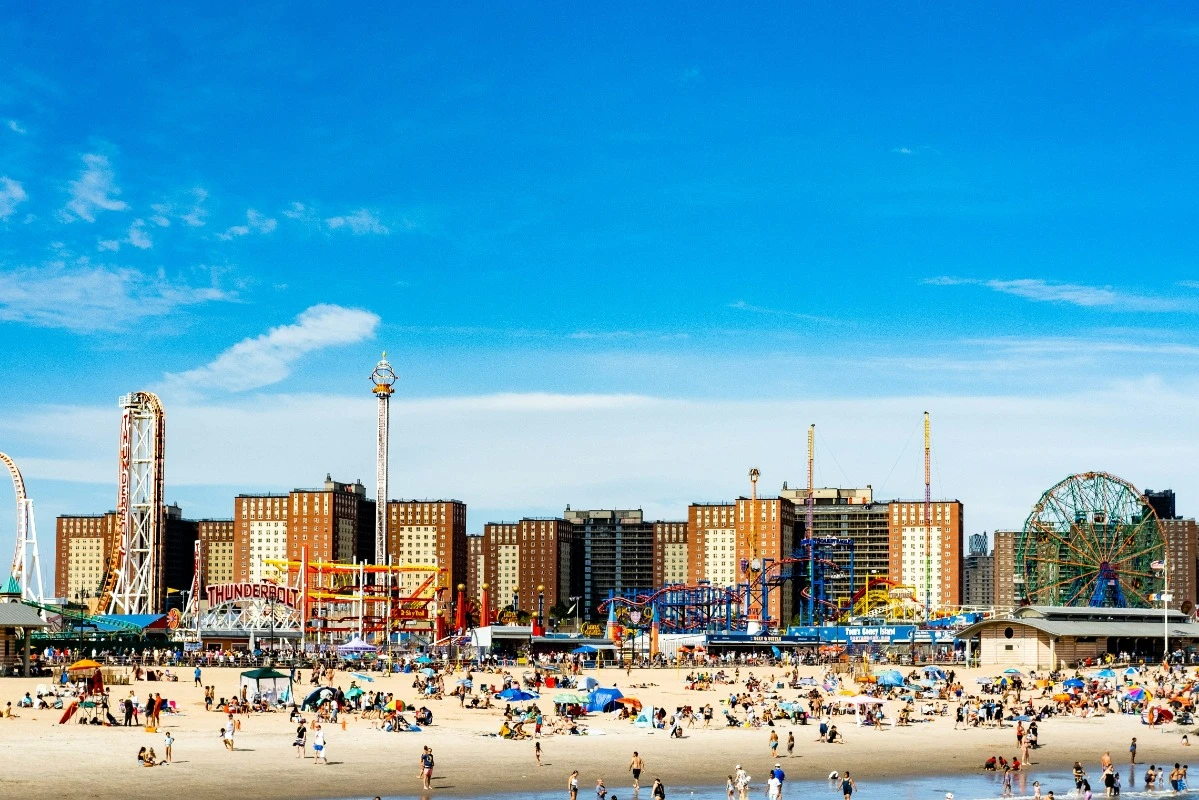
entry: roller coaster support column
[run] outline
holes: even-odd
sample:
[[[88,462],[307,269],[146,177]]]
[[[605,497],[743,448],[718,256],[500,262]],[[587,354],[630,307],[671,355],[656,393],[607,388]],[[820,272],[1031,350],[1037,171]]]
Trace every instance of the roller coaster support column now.
[[[617,637],[617,629],[615,611],[616,605],[613,601],[616,595],[614,590],[609,590],[608,617],[606,625],[606,630],[605,634],[607,639],[615,641]]]
[[[649,647],[651,660],[655,658],[659,652],[659,634],[660,630],[659,625],[660,610],[656,601],[651,606],[652,619],[651,623]]]

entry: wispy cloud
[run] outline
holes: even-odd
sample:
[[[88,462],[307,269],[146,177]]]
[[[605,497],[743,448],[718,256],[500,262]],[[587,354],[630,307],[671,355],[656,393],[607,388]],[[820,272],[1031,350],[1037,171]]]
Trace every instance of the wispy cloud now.
[[[1183,299],[1154,296],[1121,290],[1108,286],[1093,286],[1031,278],[1006,280],[998,279],[976,279],[941,276],[923,280],[922,284],[936,286],[979,286],[1032,301],[1069,305],[1086,308],[1105,308],[1120,311],[1135,311],[1160,312],[1194,310],[1194,306]]]
[[[247,235],[252,232],[262,234],[269,234],[275,231],[277,227],[277,221],[273,218],[269,218],[254,209],[249,209],[246,214],[246,224],[229,227],[224,233],[217,234],[217,238],[228,241],[234,238]]]
[[[303,203],[297,202],[293,202],[289,207],[281,212],[284,217],[295,220],[304,221],[311,221],[315,219],[315,213]]]
[[[915,147],[903,146],[895,147],[891,149],[891,153],[908,156],[917,155],[924,153],[939,155],[940,151],[929,145],[920,145]]]
[[[71,197],[60,217],[65,221],[80,219],[94,223],[97,211],[123,211],[128,209],[128,204],[116,197],[122,192],[115,184],[114,172],[106,156],[99,154],[84,154],[83,159],[85,166],[78,179],[69,183],[69,189]]]
[[[702,73],[699,67],[695,66],[691,66],[680,71],[677,76],[677,83],[686,86],[696,83],[702,79]]]
[[[614,331],[577,331],[567,334],[567,338],[578,340],[612,341],[627,340],[677,341],[688,339],[690,334],[684,333],[668,333],[649,331],[637,331],[618,330]]]
[[[0,179],[0,220],[5,220],[14,213],[18,205],[25,201],[28,197],[21,183],[3,175]]]
[[[170,280],[163,274],[149,274],[136,269],[94,264],[86,256],[49,262],[43,265],[0,271],[0,321],[27,323],[38,327],[66,329],[82,333],[113,331],[139,320],[166,316],[182,307],[228,299],[232,296],[216,287],[197,287]]]
[[[366,209],[360,209],[346,215],[330,217],[325,220],[326,225],[332,230],[347,229],[354,235],[386,235],[390,233],[389,228],[385,226],[375,214]]]
[[[160,227],[169,227],[174,219],[189,227],[203,227],[206,223],[208,212],[204,205],[209,195],[206,189],[196,187],[187,192],[180,199],[169,202],[152,204],[151,209],[154,213],[149,216],[149,221],[153,224]]]
[[[770,308],[751,304],[743,300],[739,300],[729,304],[729,308],[756,314],[788,318],[806,321],[828,322],[826,318],[810,314],[781,309]]]
[[[28,132],[16,119],[9,119],[7,122],[7,126],[9,130],[20,135],[24,135]]]
[[[1199,281],[1193,280],[1185,280],[1178,282],[1178,286],[1185,288],[1194,289],[1199,289]]]
[[[357,343],[373,335],[380,321],[378,315],[365,310],[323,304],[310,307],[299,315],[294,323],[276,327],[259,336],[246,339],[232,346],[207,365],[183,373],[167,374],[170,383],[183,389],[223,389],[231,391],[243,391],[277,383],[289,375],[295,363],[306,354],[332,346]]]
[[[128,234],[127,242],[136,248],[141,249],[148,249],[152,247],[153,243],[146,229],[146,224],[144,220],[140,219],[136,219],[131,225]]]

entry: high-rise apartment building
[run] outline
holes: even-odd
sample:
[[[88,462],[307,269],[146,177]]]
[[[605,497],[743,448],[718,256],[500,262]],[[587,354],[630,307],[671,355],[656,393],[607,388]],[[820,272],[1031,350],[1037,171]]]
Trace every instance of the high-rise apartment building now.
[[[989,550],[986,532],[970,536],[970,548],[966,557],[963,572],[963,583],[962,596],[964,605],[972,607],[989,608],[993,606],[995,601],[995,572],[994,555]]]
[[[482,584],[486,581],[486,563],[485,542],[482,534],[471,534],[466,537],[467,569],[466,591],[468,599],[477,605],[481,603]]]
[[[1159,519],[1167,520],[1177,518],[1176,505],[1176,496],[1174,490],[1146,490],[1144,494],[1145,500],[1154,510]]]
[[[175,608],[182,610],[187,600],[187,592],[192,586],[195,570],[195,546],[198,536],[198,521],[185,519],[178,503],[165,506],[164,515],[163,576],[162,591],[157,607],[164,610]]]
[[[718,587],[736,586],[742,579],[737,559],[736,506],[731,503],[698,503],[689,506],[687,527],[688,531],[688,583],[695,584],[705,580]]]
[[[640,509],[616,510],[573,510],[568,506],[562,516],[572,526],[574,539],[582,549],[582,616],[589,621],[601,618],[599,605],[610,597],[611,593],[649,592],[654,586],[654,523],[646,522]]]
[[[327,477],[324,486],[319,488],[296,489],[287,494],[243,494],[234,499],[234,530],[235,580],[254,582],[278,577],[277,571],[265,563],[267,559],[301,560],[306,552],[309,562],[353,562],[358,556],[359,529],[364,517],[370,521],[374,516],[362,513],[361,504],[366,503],[365,488],[360,482],[344,484]]]
[[[233,583],[235,575],[234,535],[234,519],[202,519],[197,521],[197,530],[201,551],[201,592],[206,586]]]
[[[1195,519],[1174,518],[1159,520],[1166,544],[1166,560],[1170,593],[1175,597],[1170,606],[1189,614],[1195,611],[1199,586],[1197,578],[1197,538],[1199,530]]]
[[[63,515],[56,519],[55,596],[72,601],[82,601],[88,598],[94,599],[99,596],[111,548],[121,535],[115,510],[103,514],[85,515]]]
[[[890,546],[889,503],[873,501],[872,486],[861,488],[813,488],[812,531],[803,535],[818,538],[833,538],[848,539],[853,542],[854,553],[852,573],[848,563],[838,565],[842,570],[829,579],[829,595],[840,605],[846,605],[854,593],[864,588],[869,579],[886,578],[890,573]],[[779,495],[793,501],[796,519],[806,522],[808,488],[791,489],[785,484]]]
[[[684,584],[688,582],[689,559],[689,546],[688,523],[683,521],[659,521],[653,523],[653,588],[657,589],[667,585]]]
[[[740,497],[735,504],[736,547],[735,562],[738,571],[742,562],[754,568],[766,568],[769,562],[791,557],[795,551],[798,539],[802,537],[802,521],[797,529],[794,504],[788,499],[780,497],[755,499]],[[769,595],[769,606],[765,609],[749,608],[751,617],[759,610],[776,625],[786,626],[791,624],[798,607],[797,603],[801,587],[800,582],[793,580],[784,583]]]
[[[449,601],[456,593],[457,584],[467,582],[468,566],[465,502],[456,500],[392,500],[387,503],[387,553],[395,566],[424,565],[439,567],[442,571],[437,584],[446,589],[443,601]],[[429,576],[416,573],[400,576],[400,583],[406,590],[413,590]]]
[[[902,584],[915,586],[916,601],[922,604],[930,603],[932,612],[946,606],[957,606],[961,604],[963,557],[963,505],[958,500],[936,500],[931,503],[931,519],[925,519],[925,501],[896,500],[890,503],[889,569],[891,578]]]
[[[1020,532],[1011,530],[998,530],[993,533],[994,541],[993,557],[994,571],[994,604],[997,611],[1002,612],[1014,611],[1021,599],[1017,590],[1015,567],[1015,548]]]
[[[544,587],[544,610],[547,616],[551,607],[561,600],[569,604],[569,597],[581,595],[583,570],[581,542],[576,539],[573,525],[563,519],[526,518],[515,522],[498,522],[485,524],[483,545],[486,581],[491,587],[491,603],[498,617],[511,608],[515,598],[518,610],[536,615],[539,585]]]

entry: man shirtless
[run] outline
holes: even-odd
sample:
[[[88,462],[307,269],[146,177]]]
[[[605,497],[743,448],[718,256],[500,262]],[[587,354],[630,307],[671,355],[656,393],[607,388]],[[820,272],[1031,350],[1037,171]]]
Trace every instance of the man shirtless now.
[[[633,777],[633,787],[634,791],[639,790],[639,778],[644,766],[644,762],[637,751],[634,751],[630,763],[629,768]]]

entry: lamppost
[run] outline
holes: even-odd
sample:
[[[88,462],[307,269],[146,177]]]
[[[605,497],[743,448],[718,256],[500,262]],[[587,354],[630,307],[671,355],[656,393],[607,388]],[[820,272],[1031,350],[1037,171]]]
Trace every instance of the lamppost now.
[[[543,636],[545,626],[543,610],[544,602],[544,593],[545,589],[544,585],[539,584],[537,587],[538,595],[537,620],[537,628],[541,630]]]
[[[513,593],[512,598],[512,612],[514,616],[518,614],[519,600],[519,586],[514,586],[512,590]]]
[[[575,617],[576,621],[575,632],[577,635],[580,631],[580,626],[579,603],[582,598],[579,596],[572,596],[571,599],[575,612]]]
[[[1169,592],[1168,575],[1168,565],[1167,561],[1164,557],[1162,560],[1153,562],[1150,566],[1154,569],[1161,571],[1163,578],[1163,588],[1160,594],[1160,598],[1162,602],[1163,618],[1163,638],[1164,642],[1163,661],[1168,664],[1169,662],[1169,640],[1168,603],[1173,599],[1173,595]]]

